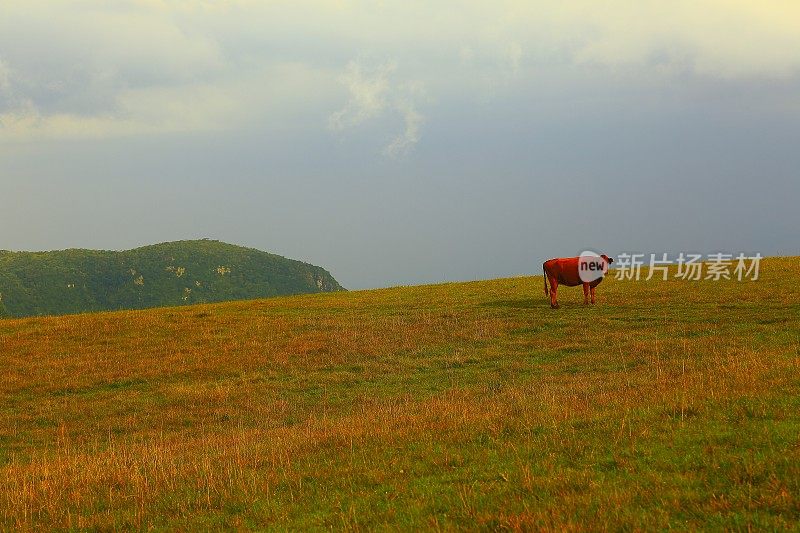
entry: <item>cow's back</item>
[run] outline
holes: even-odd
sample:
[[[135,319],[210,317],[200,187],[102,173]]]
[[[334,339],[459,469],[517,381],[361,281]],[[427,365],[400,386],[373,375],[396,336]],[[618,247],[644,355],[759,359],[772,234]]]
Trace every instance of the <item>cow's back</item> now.
[[[549,277],[555,278],[559,284],[567,286],[577,286],[583,283],[579,275],[579,257],[571,258],[557,258],[548,260],[544,264],[544,268]]]

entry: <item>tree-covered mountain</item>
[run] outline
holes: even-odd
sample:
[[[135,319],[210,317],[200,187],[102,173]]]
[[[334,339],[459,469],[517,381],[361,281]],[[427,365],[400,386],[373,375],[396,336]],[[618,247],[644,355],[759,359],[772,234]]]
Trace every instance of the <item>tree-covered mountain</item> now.
[[[20,252],[0,251],[0,316],[11,317],[66,314],[108,310],[131,309],[261,298],[280,295],[338,291],[343,289],[326,269],[265,252],[209,240],[164,243],[125,251],[68,250],[45,252]]]

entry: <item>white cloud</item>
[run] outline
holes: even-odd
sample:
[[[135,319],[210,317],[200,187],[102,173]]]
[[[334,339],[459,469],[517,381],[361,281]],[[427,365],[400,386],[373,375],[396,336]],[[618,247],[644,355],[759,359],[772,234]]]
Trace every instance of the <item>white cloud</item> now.
[[[343,109],[332,114],[329,119],[330,128],[337,131],[360,124],[364,121],[382,114],[385,108],[390,87],[389,82],[389,77],[396,69],[396,65],[391,62],[386,62],[373,69],[366,68],[356,61],[351,61],[347,66],[344,73],[340,78],[340,83],[347,88],[349,95],[349,101]]]
[[[360,61],[350,61],[340,79],[341,84],[345,86],[349,94],[349,99],[344,108],[331,114],[329,118],[329,128],[335,131],[339,131],[362,124],[370,119],[376,119],[390,111],[396,113],[403,119],[404,130],[399,134],[384,148],[383,153],[391,157],[397,157],[408,153],[419,140],[421,127],[424,121],[423,115],[416,109],[415,100],[424,94],[424,85],[420,82],[408,82],[401,84],[393,83],[392,75],[397,71],[396,62],[385,62],[374,68],[365,67]]]
[[[401,102],[397,104],[397,109],[402,115],[405,127],[404,131],[396,137],[384,150],[384,154],[393,157],[398,157],[407,154],[420,139],[420,130],[425,118],[417,111],[413,103],[409,102]]]

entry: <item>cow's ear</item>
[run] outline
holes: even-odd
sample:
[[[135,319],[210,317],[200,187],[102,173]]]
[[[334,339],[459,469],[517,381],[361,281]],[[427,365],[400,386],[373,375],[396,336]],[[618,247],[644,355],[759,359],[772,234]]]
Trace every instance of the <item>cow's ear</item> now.
[[[614,259],[610,257],[606,258],[608,259],[608,263],[611,264],[614,262]]]

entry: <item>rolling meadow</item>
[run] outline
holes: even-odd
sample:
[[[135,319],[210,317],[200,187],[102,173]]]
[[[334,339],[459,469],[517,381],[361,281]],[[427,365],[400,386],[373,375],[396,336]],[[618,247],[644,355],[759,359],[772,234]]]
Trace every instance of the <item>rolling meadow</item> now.
[[[539,277],[296,296],[218,304],[0,321],[0,530],[346,529],[511,530],[800,529],[800,265],[797,257],[764,259],[759,281],[619,281],[609,277],[598,288],[598,305],[585,307],[580,287],[560,289],[561,310],[551,310]]]

